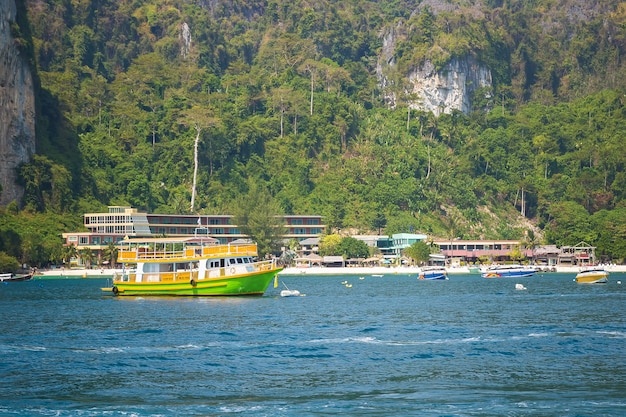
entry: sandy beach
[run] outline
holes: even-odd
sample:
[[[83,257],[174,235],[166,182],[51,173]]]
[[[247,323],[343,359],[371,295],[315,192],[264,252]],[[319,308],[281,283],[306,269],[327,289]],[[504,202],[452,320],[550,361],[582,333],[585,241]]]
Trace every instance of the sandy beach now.
[[[34,278],[41,277],[61,277],[84,278],[88,278],[109,277],[113,276],[116,271],[121,273],[121,269],[104,268],[102,269],[66,269],[58,268],[56,269],[42,270],[38,270],[35,274]]]

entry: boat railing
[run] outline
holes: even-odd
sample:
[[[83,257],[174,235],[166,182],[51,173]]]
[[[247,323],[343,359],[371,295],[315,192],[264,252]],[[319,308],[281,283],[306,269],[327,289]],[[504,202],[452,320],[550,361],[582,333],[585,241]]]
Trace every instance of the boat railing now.
[[[186,282],[193,280],[197,282],[205,279],[220,278],[231,276],[242,275],[249,273],[271,271],[277,269],[278,265],[275,259],[245,264],[239,264],[232,266],[226,266],[206,270],[203,274],[196,268],[190,270],[170,271],[146,271],[140,274],[140,282],[146,283],[155,282],[169,282],[173,283]],[[114,274],[113,282],[137,282],[137,271],[134,269],[126,269],[119,274]]]
[[[255,244],[237,245],[232,245],[222,245],[199,247],[188,246],[182,249],[168,250],[145,247],[141,246],[137,247],[123,248],[118,251],[118,262],[128,262],[146,260],[161,260],[190,259],[207,257],[244,256],[256,256],[257,249]]]

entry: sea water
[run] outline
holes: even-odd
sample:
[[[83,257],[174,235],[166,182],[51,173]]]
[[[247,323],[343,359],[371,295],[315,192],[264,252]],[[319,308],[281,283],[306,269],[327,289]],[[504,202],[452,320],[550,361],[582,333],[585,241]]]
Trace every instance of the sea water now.
[[[50,279],[0,284],[0,416],[338,416],[626,416],[626,274],[612,274],[608,285],[577,285],[572,274],[547,273],[519,279],[484,279],[476,275],[451,275],[448,281],[419,281],[415,275],[283,277],[279,280],[306,296],[281,298],[279,292],[285,287],[271,288],[261,297],[176,298],[170,297],[113,297],[100,291],[106,279]],[[515,290],[515,283],[522,283],[527,290]]]

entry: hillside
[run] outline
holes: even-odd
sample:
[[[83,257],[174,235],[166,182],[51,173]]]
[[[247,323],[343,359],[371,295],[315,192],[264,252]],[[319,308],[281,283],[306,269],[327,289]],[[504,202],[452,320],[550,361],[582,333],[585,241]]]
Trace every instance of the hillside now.
[[[625,259],[626,156],[621,145],[626,122],[624,66],[626,7],[620,2],[552,1],[518,2],[496,1],[287,1],[26,0],[41,88],[37,130],[37,156],[19,172],[26,189],[23,205],[29,211],[76,214],[101,210],[108,204],[127,204],[152,212],[231,212],[238,197],[247,195],[251,183],[267,191],[284,213],[321,213],[329,227],[374,232],[382,223],[385,233],[416,231],[443,237],[522,239],[530,228],[547,243],[575,244],[582,240],[597,246],[603,257]]]

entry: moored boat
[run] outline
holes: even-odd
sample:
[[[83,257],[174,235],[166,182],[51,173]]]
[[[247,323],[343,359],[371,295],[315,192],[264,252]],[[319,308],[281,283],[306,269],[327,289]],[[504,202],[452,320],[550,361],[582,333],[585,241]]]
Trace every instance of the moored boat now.
[[[484,278],[498,278],[521,277],[529,277],[535,274],[536,270],[531,266],[526,266],[518,264],[512,264],[510,265],[495,265],[488,268],[480,275]]]
[[[217,240],[209,237],[184,237],[180,238],[145,238],[127,239],[122,241],[117,260],[124,265],[122,273],[114,275],[111,287],[101,289],[120,296],[162,295],[173,296],[215,296],[238,295],[263,295],[270,283],[283,268],[277,264],[275,260],[256,260],[257,246],[251,243],[237,244],[219,244]]]
[[[583,269],[576,275],[575,280],[578,283],[591,283],[589,284],[598,283],[608,283],[609,272],[605,270],[601,267],[589,267]]]
[[[26,281],[31,279],[33,275],[32,273],[28,274],[19,274],[7,273],[4,273],[0,274],[0,282],[7,282],[12,281],[10,282],[21,281]]]
[[[433,266],[429,267],[421,267],[418,277],[421,280],[446,280],[448,279],[446,271],[444,267]]]
[[[475,265],[472,265],[468,267],[468,269],[469,273],[473,274],[477,274],[481,273],[481,270],[479,266]]]

